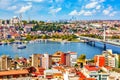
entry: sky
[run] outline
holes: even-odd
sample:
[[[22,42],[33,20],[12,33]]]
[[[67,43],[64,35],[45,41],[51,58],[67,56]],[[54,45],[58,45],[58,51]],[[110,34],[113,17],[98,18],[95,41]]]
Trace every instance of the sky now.
[[[36,20],[71,20],[69,19],[78,20],[119,20],[120,18],[120,0],[0,0],[0,19],[10,19],[15,16],[20,16],[18,15],[22,14],[22,19],[29,20],[27,19]]]

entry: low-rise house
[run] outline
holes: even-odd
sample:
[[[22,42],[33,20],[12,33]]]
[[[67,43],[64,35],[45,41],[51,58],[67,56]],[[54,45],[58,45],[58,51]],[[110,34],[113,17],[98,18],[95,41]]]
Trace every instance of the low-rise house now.
[[[108,78],[109,74],[101,70],[100,67],[92,65],[85,65],[82,71],[82,72],[86,77],[87,78],[94,78],[98,80],[108,80]]]
[[[33,28],[34,24],[27,24],[25,25],[23,30],[27,33],[31,32],[32,28]]]

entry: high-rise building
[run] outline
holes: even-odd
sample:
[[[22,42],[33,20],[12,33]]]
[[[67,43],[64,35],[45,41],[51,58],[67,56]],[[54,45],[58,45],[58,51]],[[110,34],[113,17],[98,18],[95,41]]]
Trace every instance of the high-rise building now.
[[[70,54],[66,53],[66,66],[70,66]]]
[[[97,66],[101,67],[105,66],[105,57],[102,55],[97,55],[94,57],[94,61],[96,65]]]
[[[7,69],[11,68],[11,60],[13,60],[9,57],[5,55],[2,55],[0,59],[0,66],[1,70],[9,70]]]
[[[62,65],[66,65],[66,54],[65,53],[61,53],[60,59],[61,57],[60,64]]]
[[[40,54],[32,54],[32,66],[35,67],[40,67],[41,65],[41,59],[42,55]]]
[[[118,59],[118,55],[117,54],[113,54],[112,52],[113,51],[109,49],[109,50],[104,51],[102,55],[105,57],[105,66],[116,67],[118,67],[119,60]]]
[[[42,59],[42,68],[48,69],[49,67],[49,54],[43,54]]]
[[[73,52],[67,52],[66,55],[66,66],[74,66],[77,62],[77,53]]]

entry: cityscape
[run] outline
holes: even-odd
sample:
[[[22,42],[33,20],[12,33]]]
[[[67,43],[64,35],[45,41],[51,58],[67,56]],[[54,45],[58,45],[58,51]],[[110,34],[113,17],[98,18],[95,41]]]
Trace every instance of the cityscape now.
[[[85,1],[79,0],[39,0],[0,0],[0,80],[120,80],[120,16],[119,18],[120,10],[120,6],[119,1],[111,0],[83,0]]]

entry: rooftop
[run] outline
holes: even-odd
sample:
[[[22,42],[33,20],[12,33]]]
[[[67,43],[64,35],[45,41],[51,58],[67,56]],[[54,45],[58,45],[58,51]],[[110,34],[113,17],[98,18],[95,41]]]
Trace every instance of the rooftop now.
[[[30,73],[26,70],[10,70],[8,71],[0,71],[0,76],[13,75],[18,75],[22,74],[26,74]]]
[[[90,71],[97,71],[101,69],[97,66],[91,65],[86,65],[85,68]]]

